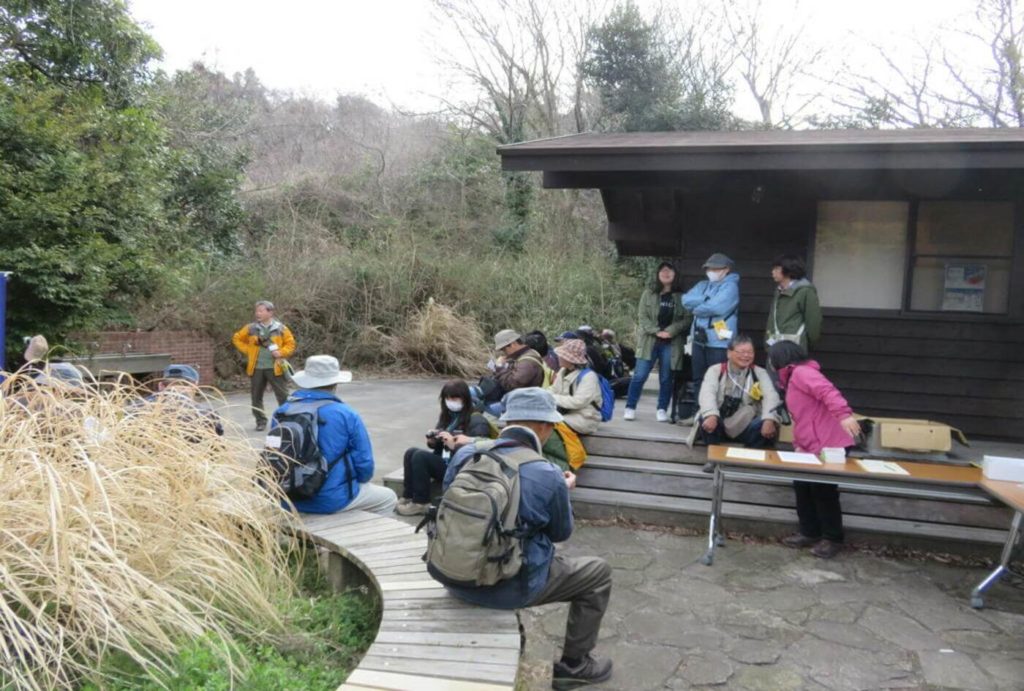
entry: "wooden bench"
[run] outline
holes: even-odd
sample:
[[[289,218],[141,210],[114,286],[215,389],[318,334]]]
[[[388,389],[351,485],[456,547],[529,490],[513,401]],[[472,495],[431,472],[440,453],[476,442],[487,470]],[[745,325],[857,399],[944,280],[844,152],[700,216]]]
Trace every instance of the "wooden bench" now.
[[[427,545],[425,535],[415,533],[413,526],[396,519],[359,511],[327,515],[303,514],[303,526],[294,530],[328,552],[328,578],[337,590],[368,582],[380,595],[382,606],[381,624],[372,646],[340,689],[353,690],[378,689],[419,691],[446,690],[454,691],[514,689],[523,641],[516,612],[478,607],[456,599],[428,575],[422,557]]]

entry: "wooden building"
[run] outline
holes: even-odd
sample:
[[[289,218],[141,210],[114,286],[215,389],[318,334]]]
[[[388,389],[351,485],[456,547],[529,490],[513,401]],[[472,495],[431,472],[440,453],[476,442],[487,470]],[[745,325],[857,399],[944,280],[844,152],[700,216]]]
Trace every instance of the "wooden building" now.
[[[622,254],[678,257],[688,285],[702,277],[701,262],[714,251],[724,251],[736,261],[741,283],[740,329],[761,339],[772,294],[771,259],[782,252],[805,255],[825,312],[823,335],[812,351],[858,412],[875,415],[921,417],[946,421],[973,437],[1024,441],[1024,133],[1018,129],[948,129],[944,130],[861,131],[857,130],[587,134],[508,145],[498,149],[505,171],[542,171],[545,188],[599,188],[608,217],[608,233]]]

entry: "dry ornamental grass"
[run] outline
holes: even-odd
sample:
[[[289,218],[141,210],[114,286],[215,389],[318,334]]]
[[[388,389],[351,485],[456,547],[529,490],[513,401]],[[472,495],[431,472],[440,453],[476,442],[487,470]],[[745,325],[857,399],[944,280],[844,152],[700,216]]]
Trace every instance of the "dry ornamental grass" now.
[[[293,545],[281,542],[281,523],[288,515],[280,510],[278,492],[254,481],[254,453],[242,435],[217,436],[208,420],[196,415],[185,397],[161,395],[155,403],[138,405],[139,391],[127,385],[40,386],[22,373],[5,381],[0,393],[0,594],[0,688],[67,688],[89,680],[103,685],[96,672],[109,654],[122,653],[146,670],[159,671],[180,646],[207,633],[229,642],[237,635],[260,638],[280,631],[279,605],[295,586],[286,560]],[[228,647],[223,651],[229,665],[234,665]]]

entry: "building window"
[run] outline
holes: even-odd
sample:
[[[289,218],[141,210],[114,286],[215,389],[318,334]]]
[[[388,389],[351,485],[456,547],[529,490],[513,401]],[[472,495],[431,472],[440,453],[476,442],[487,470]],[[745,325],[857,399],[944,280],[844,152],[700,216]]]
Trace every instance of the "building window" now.
[[[909,206],[908,202],[862,202],[828,201],[819,203],[813,265],[814,280],[822,306],[897,310],[901,308],[906,264],[906,252]]]
[[[1007,311],[1013,238],[1013,204],[1008,202],[920,202],[918,209],[913,260],[910,309],[921,311],[955,311],[989,313],[1003,313]]]
[[[975,202],[953,201],[916,202],[915,226],[910,234],[911,202],[863,202],[831,201],[819,203],[813,266],[814,280],[823,306],[874,309],[950,312],[1007,313],[1014,230],[1014,205],[1010,202]],[[908,263],[908,237],[914,238]],[[911,294],[903,296],[907,283]],[[905,282],[908,267],[911,279]]]

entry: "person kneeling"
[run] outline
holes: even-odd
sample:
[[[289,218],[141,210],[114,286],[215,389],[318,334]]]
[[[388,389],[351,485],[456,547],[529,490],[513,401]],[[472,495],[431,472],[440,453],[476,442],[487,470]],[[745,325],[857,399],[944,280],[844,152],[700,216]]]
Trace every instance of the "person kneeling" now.
[[[700,389],[699,399],[700,411],[700,431],[703,441],[708,444],[718,444],[724,441],[735,441],[751,448],[765,448],[773,446],[778,432],[776,411],[780,404],[780,398],[766,370],[754,364],[755,351],[749,336],[739,335],[731,340],[727,348],[727,362],[708,368]]]
[[[562,472],[542,457],[541,449],[562,417],[557,411],[553,396],[542,388],[530,387],[511,391],[504,400],[506,410],[501,419],[508,424],[495,441],[479,441],[458,448],[449,465],[444,482],[445,493],[428,548],[428,571],[459,598],[484,607],[514,609],[556,602],[571,602],[561,659],[554,664],[552,686],[560,690],[610,679],[613,662],[593,655],[612,586],[612,570],[607,561],[598,557],[566,557],[556,551],[553,543],[568,540],[573,530],[573,516],[568,491],[576,481],[572,472]],[[512,531],[494,531],[485,514],[479,511],[445,514],[446,508],[481,496],[472,486],[496,477],[507,478],[519,496],[509,496],[507,505],[495,507],[502,515],[518,506]],[[505,553],[508,559],[471,558],[467,553],[482,550],[477,532],[484,532],[485,549],[495,540],[516,540],[515,547]],[[484,523],[470,525],[474,515],[483,517]],[[501,460],[500,465],[493,463],[495,455]],[[472,472],[461,472],[472,465]]]
[[[436,427],[427,434],[426,443],[429,449],[410,448],[405,452],[403,461],[404,479],[403,495],[396,510],[398,514],[408,516],[425,514],[429,507],[432,480],[442,480],[458,436],[463,435],[474,438],[491,436],[489,423],[482,414],[473,412],[469,386],[462,380],[452,379],[443,386],[440,396],[441,411]]]

